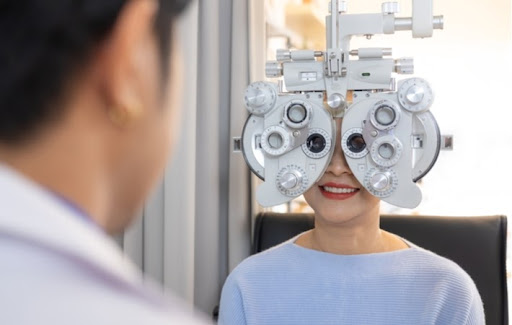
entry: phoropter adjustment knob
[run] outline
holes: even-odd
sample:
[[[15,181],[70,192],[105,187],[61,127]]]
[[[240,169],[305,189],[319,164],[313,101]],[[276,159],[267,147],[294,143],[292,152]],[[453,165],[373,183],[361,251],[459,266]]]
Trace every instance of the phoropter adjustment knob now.
[[[246,107],[248,111],[252,114],[258,115],[260,116],[265,114],[271,110],[274,106],[277,98],[277,93],[275,88],[270,83],[262,82],[254,82],[247,87],[244,98]]]
[[[372,168],[366,173],[365,178],[364,185],[372,195],[380,198],[384,198],[390,196],[396,189],[398,185],[398,180],[395,172],[391,169],[380,169]]]
[[[413,74],[414,72],[414,59],[412,58],[402,58],[395,60],[395,72],[399,74]]]
[[[286,190],[290,190],[294,188],[300,183],[301,179],[301,177],[295,173],[291,172],[288,172],[283,175],[279,181],[281,186]]]
[[[296,165],[288,165],[280,170],[277,176],[276,180],[276,184],[278,189],[282,194],[287,196],[294,197],[303,194],[307,188],[308,182],[308,178],[304,170],[300,167]]]
[[[387,14],[395,14],[400,12],[400,7],[398,2],[386,2],[382,4],[382,13]]]
[[[269,78],[277,78],[282,76],[283,74],[283,68],[281,63],[277,61],[267,61],[266,64],[265,68],[266,76]]]
[[[389,173],[382,172],[378,172],[373,175],[370,179],[370,184],[373,189],[379,191],[383,191],[387,189],[390,185],[391,181]]]

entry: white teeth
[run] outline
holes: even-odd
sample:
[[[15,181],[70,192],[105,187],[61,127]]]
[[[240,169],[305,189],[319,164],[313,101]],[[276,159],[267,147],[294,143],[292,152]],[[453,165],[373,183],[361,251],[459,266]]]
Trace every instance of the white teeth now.
[[[348,188],[339,188],[333,187],[323,186],[323,189],[328,192],[340,194],[338,193],[352,193],[356,191],[358,189]]]

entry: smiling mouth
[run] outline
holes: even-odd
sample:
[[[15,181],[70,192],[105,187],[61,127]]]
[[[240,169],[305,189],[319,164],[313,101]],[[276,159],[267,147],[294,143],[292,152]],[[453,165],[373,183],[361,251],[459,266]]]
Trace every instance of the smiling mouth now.
[[[348,185],[334,183],[330,182],[319,186],[320,191],[324,197],[328,199],[335,200],[345,200],[350,198],[354,196],[358,193],[360,189],[352,187]]]
[[[320,186],[323,190],[330,193],[341,194],[347,194],[356,192],[359,189],[353,188],[344,188],[325,186]]]

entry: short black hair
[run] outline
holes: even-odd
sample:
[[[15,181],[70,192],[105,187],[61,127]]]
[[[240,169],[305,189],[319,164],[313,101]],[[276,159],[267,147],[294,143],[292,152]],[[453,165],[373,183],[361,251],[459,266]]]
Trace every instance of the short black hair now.
[[[0,142],[9,145],[16,144],[28,138],[44,124],[61,116],[63,108],[57,102],[63,95],[65,87],[75,73],[88,59],[94,48],[108,35],[115,23],[123,7],[129,0],[0,0]],[[155,23],[155,30],[160,48],[163,78],[165,81],[170,49],[171,28],[175,19],[190,0],[159,0],[159,9]]]

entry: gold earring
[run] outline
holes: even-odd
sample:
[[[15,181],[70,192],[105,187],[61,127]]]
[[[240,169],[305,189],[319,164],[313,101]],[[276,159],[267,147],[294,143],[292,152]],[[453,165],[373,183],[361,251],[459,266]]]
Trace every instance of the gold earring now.
[[[142,114],[142,106],[136,100],[132,99],[133,100],[124,101],[128,103],[124,105],[114,106],[108,109],[108,115],[111,122],[120,127],[126,127],[139,118]]]
[[[108,114],[109,118],[113,124],[114,124],[121,127],[125,127],[127,123],[127,114],[125,110],[120,108],[113,107],[108,109]]]

